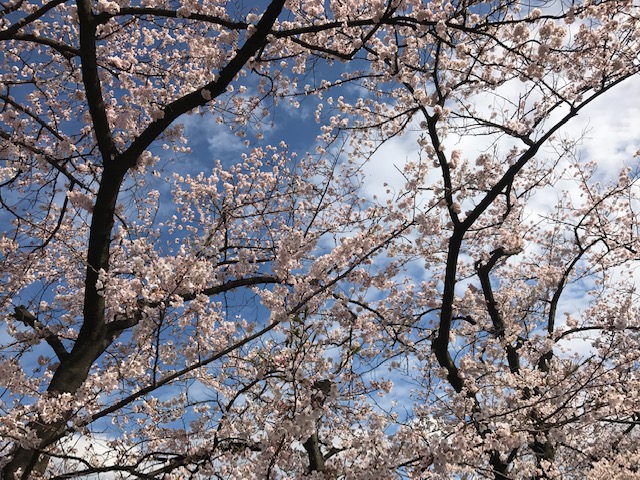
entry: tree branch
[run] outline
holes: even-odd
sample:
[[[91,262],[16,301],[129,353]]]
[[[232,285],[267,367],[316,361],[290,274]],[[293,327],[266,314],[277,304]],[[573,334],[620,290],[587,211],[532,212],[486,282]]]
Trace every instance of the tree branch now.
[[[272,27],[284,7],[285,0],[274,0],[266,10],[256,26],[256,30],[247,40],[225,67],[220,70],[217,79],[165,106],[163,110],[163,117],[150,123],[138,137],[121,156],[126,168],[134,168],[138,158],[155,139],[170,126],[172,122],[182,115],[208,103],[212,99],[222,94],[240,71],[259,50],[265,46]]]
[[[65,359],[69,354],[65,347],[57,336],[49,331],[50,330],[30,312],[29,312],[25,306],[21,305],[14,308],[14,312],[13,317],[34,329],[36,332],[41,331],[45,334],[44,339],[53,350],[59,360]]]
[[[82,63],[81,67],[83,83],[85,88],[89,110],[92,120],[94,132],[99,149],[105,166],[115,158],[118,152],[113,141],[112,133],[108,122],[101,84],[98,73],[98,67],[96,47],[96,23],[92,11],[92,0],[77,0],[77,11],[80,28],[80,52]]]
[[[490,319],[491,318],[496,337],[502,339],[505,337],[505,326],[504,319],[498,308],[493,292],[490,279],[490,273],[499,259],[515,255],[522,250],[507,251],[502,246],[491,253],[491,256],[488,262],[483,264],[481,261],[476,262],[476,269],[481,285],[485,299]],[[506,347],[507,360],[512,373],[518,372],[520,368],[518,352],[514,346],[508,344]]]

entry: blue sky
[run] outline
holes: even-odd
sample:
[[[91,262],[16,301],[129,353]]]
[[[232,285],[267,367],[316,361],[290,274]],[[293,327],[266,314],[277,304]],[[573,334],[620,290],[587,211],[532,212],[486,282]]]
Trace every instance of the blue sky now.
[[[615,179],[620,166],[636,167],[637,161],[632,155],[640,149],[640,95],[640,77],[628,81],[588,107],[564,129],[563,134],[584,138],[579,150],[584,160],[595,160],[600,166],[600,174],[603,181]],[[215,160],[220,160],[224,166],[240,162],[240,155],[246,152],[245,139],[238,137],[225,126],[217,124],[213,116],[206,114],[186,116],[178,120],[185,124],[185,135],[192,153],[174,155],[159,148],[154,149],[162,158],[157,166],[163,177],[172,171],[195,174],[209,171]],[[362,194],[370,200],[375,196],[385,199],[387,187],[393,192],[402,189],[403,179],[399,171],[406,160],[414,158],[418,153],[417,139],[419,135],[418,119],[411,130],[404,135],[393,138],[378,150],[362,169],[365,176]],[[319,128],[313,116],[316,100],[312,97],[301,103],[300,109],[292,108],[285,99],[267,119],[262,141],[249,137],[251,145],[277,144],[282,140],[300,155],[314,151]],[[257,300],[248,297],[238,298],[248,292],[227,294],[230,302],[240,304],[228,315],[243,314],[249,319],[266,318],[268,314]],[[531,216],[547,214],[557,199],[557,193],[543,191],[533,197],[529,207]],[[396,379],[398,388],[385,399],[377,399],[383,407],[388,407],[393,399],[406,400],[411,386],[398,376],[390,373],[383,366],[379,373]],[[486,147],[483,140],[475,138],[450,138],[447,143],[463,149],[463,154],[472,158]],[[169,185],[161,179],[151,179],[152,185],[161,191],[160,220],[173,209],[169,194]],[[571,312],[582,300],[580,291],[573,291],[562,306]],[[409,276],[421,277],[427,274],[418,263],[410,264]],[[330,94],[334,96],[359,94],[358,89],[350,87]],[[6,212],[1,212],[0,219],[2,230],[8,229]],[[571,191],[575,187],[568,178],[560,184]],[[316,72],[319,79],[325,72],[322,67]],[[45,344],[37,348],[45,353],[49,348]],[[480,103],[486,100],[480,97],[474,100]],[[398,411],[409,405],[401,404]],[[335,67],[338,72],[341,67],[338,63]],[[379,372],[369,374],[374,376]]]

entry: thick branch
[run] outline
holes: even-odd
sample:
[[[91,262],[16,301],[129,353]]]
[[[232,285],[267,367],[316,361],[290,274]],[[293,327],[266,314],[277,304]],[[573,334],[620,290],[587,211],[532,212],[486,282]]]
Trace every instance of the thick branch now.
[[[321,451],[319,441],[318,434],[316,430],[304,443],[303,445],[307,453],[309,460],[309,472],[326,472],[325,459]]]
[[[209,296],[218,295],[238,288],[266,284],[273,284],[282,283],[282,281],[276,277],[268,275],[254,277],[242,278],[228,281],[221,285],[210,287],[205,289],[200,293]],[[195,299],[196,295],[194,294],[185,294],[180,296],[186,301]]]
[[[453,316],[453,306],[455,295],[455,290],[457,270],[457,262],[460,251],[463,238],[463,233],[460,229],[456,229],[449,242],[442,303],[439,328],[437,337],[433,341],[432,347],[439,364],[447,370],[447,379],[454,389],[458,392],[462,391],[463,385],[463,381],[455,364],[449,352],[449,339]]]
[[[541,146],[585,107],[601,95],[628,77],[621,77],[610,84],[595,92],[580,104],[571,108],[569,112],[555,124],[530,147],[526,149],[520,157],[494,185],[483,198],[461,223],[455,224],[454,231],[450,239],[446,266],[440,323],[437,336],[432,345],[433,350],[440,365],[448,371],[447,378],[456,391],[460,392],[463,387],[463,381],[459,376],[457,368],[449,352],[449,337],[452,323],[457,267],[457,263],[465,233],[471,228],[478,219],[491,205],[500,194],[512,184],[516,176],[536,154]]]
[[[222,26],[234,30],[246,30],[250,25],[245,22],[235,22],[216,16],[198,13],[191,13],[187,16],[179,17],[177,10],[172,10],[159,8],[143,7],[123,7],[116,13],[103,12],[96,16],[96,22],[100,24],[104,24],[112,18],[128,15],[139,16],[148,16],[170,18],[178,19],[182,18],[186,21],[190,21],[195,20]]]
[[[60,361],[66,358],[69,354],[64,346],[58,337],[49,331],[47,327],[41,322],[30,312],[29,312],[25,306],[19,306],[14,308],[14,317],[18,320],[31,327],[36,331],[42,331],[46,333],[45,340],[53,350]]]
[[[170,126],[172,122],[182,115],[208,103],[210,99],[215,98],[222,94],[240,71],[267,43],[267,37],[270,33],[273,25],[284,7],[285,0],[274,0],[267,9],[256,26],[256,30],[224,68],[220,70],[217,79],[169,104],[163,110],[163,117],[150,123],[140,135],[121,156],[128,169],[134,167],[138,158],[155,139]]]
[[[0,32],[0,40],[5,40],[10,39],[22,28],[45,15],[48,11],[65,2],[67,0],[54,0],[45,4],[34,12],[19,20],[11,26]]]
[[[80,52],[82,61],[81,70],[89,109],[98,146],[105,164],[114,159],[117,153],[113,140],[106,113],[106,109],[99,77],[96,47],[96,24],[92,11],[91,0],[77,0],[77,11],[80,28]]]
[[[480,262],[476,262],[476,270],[478,274],[485,299],[489,315],[492,321],[495,336],[503,340],[505,336],[505,323],[503,317],[498,308],[490,281],[490,273],[499,259],[517,254],[520,250],[512,251],[507,251],[501,247],[492,252],[491,256],[488,262],[484,264]],[[514,373],[518,372],[520,368],[519,361],[519,356],[515,347],[507,344],[506,349],[507,358],[511,372]]]
[[[228,292],[238,288],[258,285],[277,284],[283,282],[276,277],[265,275],[254,277],[242,278],[228,281],[223,284],[207,288],[198,293],[176,294],[185,301],[190,301],[196,299],[198,295],[202,295],[213,296]],[[140,312],[133,318],[119,319],[108,323],[107,327],[111,334],[116,334],[121,331],[131,327],[137,324],[143,308],[148,307],[154,308],[159,306],[160,302],[147,302],[140,300],[138,304]]]
[[[589,97],[577,106],[573,106],[568,113],[555,124],[531,146],[525,150],[518,160],[514,163],[464,220],[462,225],[465,233],[505,189],[512,184],[516,176],[524,167],[537,153],[540,147],[552,137],[583,109],[600,96],[618,84],[625,80],[629,76],[623,76],[610,84],[595,92]]]
[[[65,44],[50,38],[46,38],[30,34],[17,34],[12,37],[12,40],[24,41],[47,46],[51,48],[59,53],[68,60],[69,60],[81,54],[80,50],[69,46]]]

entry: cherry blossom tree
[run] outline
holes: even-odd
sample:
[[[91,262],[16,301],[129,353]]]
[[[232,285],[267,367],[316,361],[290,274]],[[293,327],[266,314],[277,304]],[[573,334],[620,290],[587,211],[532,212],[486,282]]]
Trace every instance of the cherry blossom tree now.
[[[587,478],[637,476],[639,322],[634,276],[638,261],[637,185],[633,162],[603,180],[596,163],[584,161],[566,129],[589,106],[638,74],[639,9],[629,0],[526,4],[506,1],[269,2],[250,7],[226,2],[16,0],[3,3],[1,12],[0,175],[2,290],[0,464],[4,478]],[[413,156],[399,164],[404,181],[372,198],[362,172],[383,143],[418,130]],[[235,157],[197,163],[184,123],[209,120],[244,141]],[[276,138],[277,111],[309,108],[319,127],[315,150],[297,152]],[[411,384],[410,396],[399,388]]]

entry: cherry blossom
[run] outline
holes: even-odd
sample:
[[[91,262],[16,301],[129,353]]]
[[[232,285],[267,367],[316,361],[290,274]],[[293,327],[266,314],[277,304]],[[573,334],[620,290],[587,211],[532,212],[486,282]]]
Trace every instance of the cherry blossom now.
[[[638,476],[637,427],[640,417],[640,307],[636,290],[639,245],[637,145],[624,145],[622,162],[581,157],[581,142],[568,128],[594,104],[637,79],[640,62],[638,6],[629,0],[537,3],[391,0],[272,1],[254,5],[213,0],[93,0],[36,2],[21,0],[0,5],[0,279],[0,466],[3,478],[376,478],[634,478]],[[375,193],[365,171],[388,144],[414,135],[409,156],[383,159],[402,180],[388,182]],[[283,133],[280,119],[294,111],[308,131],[308,146]],[[210,127],[212,157],[203,162],[193,125]]]

